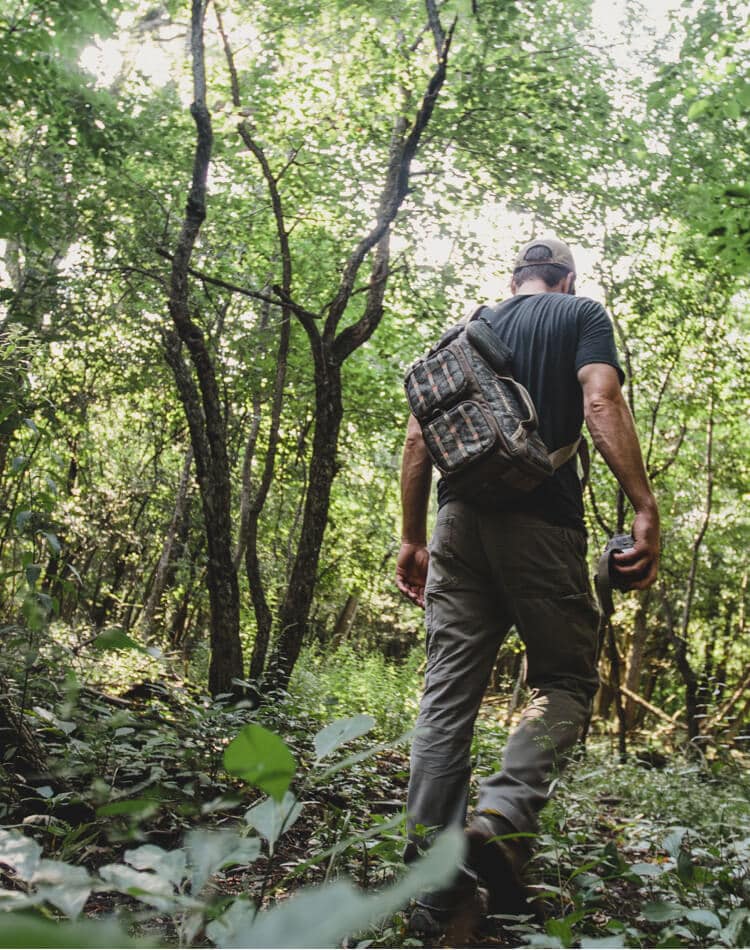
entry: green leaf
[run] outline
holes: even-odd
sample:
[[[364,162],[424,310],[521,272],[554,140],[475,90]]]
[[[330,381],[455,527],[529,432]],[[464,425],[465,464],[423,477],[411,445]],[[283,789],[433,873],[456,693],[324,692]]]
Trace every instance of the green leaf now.
[[[125,852],[124,857],[125,862],[138,870],[152,870],[175,885],[179,885],[186,876],[186,869],[187,857],[185,851],[181,849],[167,851],[155,845],[147,844]]]
[[[177,905],[172,884],[154,873],[138,871],[125,865],[117,864],[104,865],[99,870],[99,874],[103,881],[112,889],[136,898],[147,904],[156,908],[161,911],[170,912],[176,910]]]
[[[645,905],[642,910],[642,914],[645,919],[652,922],[661,923],[683,918],[687,910],[683,905],[671,902],[662,902],[652,902]]]
[[[32,517],[32,512],[29,510],[22,510],[17,513],[15,518],[16,528],[19,532],[22,532],[30,521]]]
[[[232,865],[244,865],[253,863],[261,853],[260,841],[256,838],[244,838],[233,832],[227,831],[207,831],[196,829],[187,834],[185,844],[192,872],[191,877],[192,894],[198,894],[210,877],[223,868]]]
[[[733,98],[727,100],[724,104],[724,113],[730,118],[737,121],[741,116],[741,108],[739,102]]]
[[[689,108],[687,114],[687,119],[690,121],[695,119],[707,111],[712,104],[710,99],[705,98],[694,101]]]
[[[101,651],[134,650],[148,654],[148,650],[128,635],[119,627],[112,627],[102,632],[93,642],[92,646],[97,650]]]
[[[693,908],[686,911],[685,918],[690,921],[713,930],[721,930],[721,921],[715,913],[709,910],[701,908]]]
[[[72,948],[132,947],[145,946],[132,940],[125,931],[114,924],[90,921],[71,923],[56,921],[47,921],[17,913],[8,913],[3,916],[3,926],[0,930],[0,948],[39,947]],[[149,941],[148,946],[155,945]]]
[[[18,877],[24,881],[30,881],[39,864],[42,850],[39,844],[31,838],[25,836],[18,832],[0,829],[0,852],[2,863],[13,869]]]
[[[581,938],[580,943],[582,950],[598,948],[622,948],[627,946],[624,936],[618,935],[597,938],[591,937],[585,937]]]
[[[375,720],[370,715],[361,714],[352,717],[338,720],[328,725],[319,731],[314,738],[314,745],[317,762],[329,755],[347,742],[366,734],[375,726]]]
[[[97,810],[97,815],[101,817],[111,817],[124,815],[145,818],[153,814],[158,810],[159,804],[155,799],[141,799],[137,798],[114,802],[101,806]]]
[[[664,840],[662,846],[669,855],[676,860],[680,853],[682,846],[682,842],[688,829],[682,826],[678,826],[673,828]]]
[[[366,895],[354,888],[351,883],[342,881],[320,887],[305,888],[266,912],[257,913],[253,905],[243,899],[235,901],[226,913],[207,927],[207,934],[214,943],[223,947],[308,948],[339,946],[345,935],[366,930],[403,907],[417,893],[442,887],[453,877],[463,855],[464,845],[463,835],[456,830],[441,834],[425,857],[412,865],[399,883],[379,893]]]
[[[42,566],[38,564],[30,564],[25,567],[24,571],[27,583],[30,587],[34,587],[40,578],[42,570]]]
[[[293,778],[296,768],[296,762],[288,748],[281,738],[257,724],[246,725],[236,738],[225,749],[223,760],[226,770],[267,793],[278,801],[282,800]]]
[[[664,868],[654,864],[646,862],[638,862],[629,867],[630,872],[637,875],[642,878],[648,878],[661,876],[665,872]]]
[[[372,757],[382,751],[391,749],[407,741],[413,734],[414,730],[410,730],[395,740],[376,745],[346,757],[334,763],[323,771],[315,776],[315,781],[321,781],[332,775],[353,765]]]
[[[38,897],[49,902],[68,917],[75,918],[80,914],[93,888],[93,881],[85,869],[61,861],[42,859],[30,882],[35,885]]]
[[[55,534],[50,532],[43,532],[43,535],[49,547],[54,554],[61,554],[61,546],[59,540]]]
[[[269,850],[273,853],[275,844],[279,837],[297,821],[302,811],[302,806],[291,793],[287,791],[281,802],[272,798],[268,798],[249,809],[245,815],[245,821],[259,832],[262,837],[268,842]]]
[[[744,925],[750,918],[750,909],[743,907],[739,907],[732,910],[727,923],[721,930],[721,938],[727,946],[734,946],[738,944]]]

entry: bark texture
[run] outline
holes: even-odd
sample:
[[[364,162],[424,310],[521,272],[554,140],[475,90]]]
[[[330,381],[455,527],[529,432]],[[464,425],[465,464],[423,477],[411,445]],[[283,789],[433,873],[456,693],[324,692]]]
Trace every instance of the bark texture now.
[[[178,243],[173,253],[168,305],[174,328],[164,334],[166,357],[173,371],[189,426],[203,511],[208,555],[207,582],[210,603],[211,653],[209,672],[209,688],[213,694],[234,691],[233,679],[242,677],[243,669],[239,629],[239,591],[231,544],[231,484],[226,442],[226,425],[213,361],[202,330],[193,320],[190,307],[189,284],[190,262],[199,232],[206,215],[206,184],[213,140],[210,116],[206,104],[203,31],[206,3],[202,0],[192,0],[191,47],[193,66],[194,101],[190,109],[197,129],[191,184]],[[190,367],[185,362],[183,351],[187,351]]]

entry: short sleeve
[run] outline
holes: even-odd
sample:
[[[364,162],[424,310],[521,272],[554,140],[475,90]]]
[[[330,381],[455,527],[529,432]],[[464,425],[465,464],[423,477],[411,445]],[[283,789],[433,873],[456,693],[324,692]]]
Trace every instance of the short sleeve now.
[[[576,372],[583,366],[593,363],[602,363],[614,366],[622,384],[626,378],[618,358],[612,323],[605,309],[597,302],[583,297],[578,319],[578,338],[575,361]]]

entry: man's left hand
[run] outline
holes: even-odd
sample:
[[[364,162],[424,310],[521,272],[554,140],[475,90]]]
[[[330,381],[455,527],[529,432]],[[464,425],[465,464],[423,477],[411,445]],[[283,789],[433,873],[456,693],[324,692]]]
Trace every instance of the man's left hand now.
[[[410,600],[423,609],[425,605],[424,596],[429,560],[429,552],[426,545],[403,542],[398,555],[396,571],[396,582],[399,590]]]

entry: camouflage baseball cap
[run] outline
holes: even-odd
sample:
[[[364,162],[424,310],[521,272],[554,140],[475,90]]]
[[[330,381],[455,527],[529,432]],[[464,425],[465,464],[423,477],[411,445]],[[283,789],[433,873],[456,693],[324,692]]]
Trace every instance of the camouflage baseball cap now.
[[[566,243],[553,238],[544,238],[530,241],[521,248],[515,259],[513,270],[521,268],[543,264],[557,265],[565,268],[569,271],[575,272],[575,265],[571,249]],[[527,255],[530,250],[537,247],[546,249],[549,253],[549,257],[542,259],[527,260]]]

